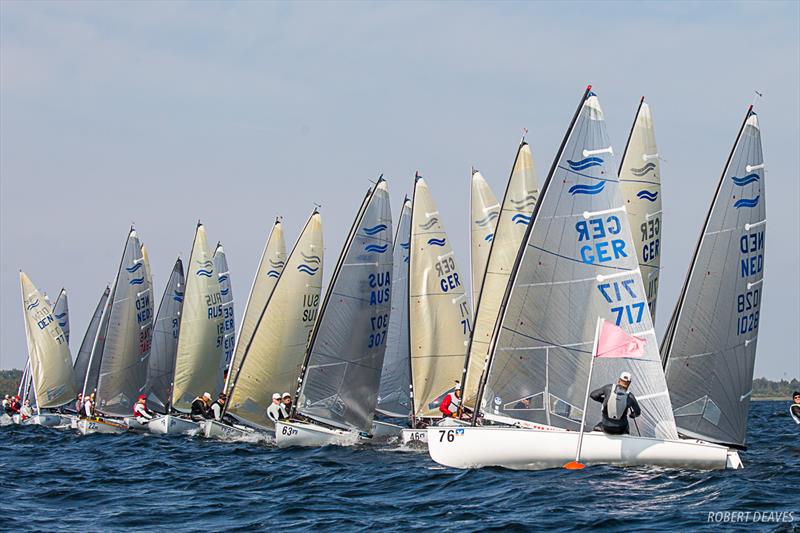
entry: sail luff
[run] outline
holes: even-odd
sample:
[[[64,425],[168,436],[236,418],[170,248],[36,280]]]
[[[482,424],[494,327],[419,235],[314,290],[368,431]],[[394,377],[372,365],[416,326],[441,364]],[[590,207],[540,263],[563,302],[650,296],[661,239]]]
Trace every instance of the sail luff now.
[[[213,255],[213,258],[219,282],[223,316],[222,345],[223,354],[221,363],[223,368],[221,370],[224,374],[226,379],[232,362],[235,346],[236,329],[234,311],[234,302],[230,272],[225,252],[221,243],[218,243]]]
[[[471,215],[470,221],[471,239],[470,255],[472,297],[471,302],[474,316],[476,311],[491,248],[501,207],[486,180],[478,170],[472,171],[470,193]]]
[[[70,332],[69,312],[67,292],[63,287],[60,291],[53,308],[54,315],[67,340],[67,344],[69,344]]]
[[[82,388],[82,394],[85,398],[86,395],[96,391],[99,378],[99,370],[102,359],[103,351],[110,320],[111,309],[113,304],[117,283],[115,279],[111,286],[111,288],[102,312],[100,322],[95,337],[92,342],[92,346],[84,375],[84,380]]]
[[[96,307],[89,324],[85,333],[73,366],[73,370],[76,382],[75,383],[76,390],[82,390],[89,365],[89,360],[98,330],[110,293],[110,289],[107,285]]]

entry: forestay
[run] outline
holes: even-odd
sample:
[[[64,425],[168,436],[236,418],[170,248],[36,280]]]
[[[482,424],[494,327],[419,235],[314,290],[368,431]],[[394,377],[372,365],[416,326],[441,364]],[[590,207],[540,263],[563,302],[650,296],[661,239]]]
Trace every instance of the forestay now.
[[[185,278],[182,260],[178,258],[175,263],[168,280],[157,312],[153,335],[152,351],[149,359],[147,384],[148,404],[150,408],[166,414],[169,408],[169,403],[174,375],[182,309],[185,296]]]
[[[181,316],[175,365],[175,373],[171,404],[176,410],[188,412],[194,398],[206,392],[213,394],[221,392],[223,384],[221,360],[223,355],[221,334],[223,321],[223,314],[219,280],[216,273],[212,256],[208,249],[205,229],[203,225],[198,223],[186,274],[186,288]]]
[[[386,181],[381,178],[365,197],[346,240],[324,300],[309,346],[298,396],[297,409],[300,414],[336,427],[366,431],[371,429],[385,352],[391,304],[392,253],[390,249],[392,236],[392,222],[389,193]]]
[[[234,302],[229,268],[226,255],[223,248],[222,244],[218,243],[213,256],[214,263],[218,278],[222,303],[223,327],[220,337],[221,339],[223,355],[222,360],[222,371],[225,372],[229,365],[232,359],[234,351],[234,345],[236,338],[236,331],[234,313]]]
[[[500,211],[500,205],[485,179],[479,171],[473,169],[471,181],[471,193],[470,197],[471,209],[471,277],[473,314],[477,306],[491,247],[495,234],[495,230]]]
[[[271,428],[273,424],[266,416],[266,410],[271,401],[271,394],[291,391],[296,388],[310,333],[315,321],[320,298],[323,263],[322,223],[320,214],[314,210],[287,261],[285,268],[258,319],[251,339],[244,348],[238,373],[234,378],[228,402],[228,412],[252,424]]]
[[[764,164],[758,118],[751,108],[748,112],[718,184],[688,275],[662,344],[668,382],[679,431],[688,436],[728,445],[744,446],[756,351],[763,285],[764,253],[766,224]]]
[[[93,346],[94,346],[101,321],[109,296],[110,290],[107,285],[102,295],[90,320],[90,322],[82,341],[73,366],[73,372],[75,380],[75,386],[76,390],[82,390],[85,381]]]
[[[59,326],[62,330],[67,341],[69,345],[70,331],[69,310],[67,292],[65,288],[62,288],[53,307],[53,314]]]
[[[444,395],[450,391],[461,377],[471,326],[471,311],[462,277],[459,270],[439,212],[424,180],[418,175],[415,181],[411,223],[409,299],[410,344],[414,416],[419,417],[442,417],[438,407]]]
[[[72,371],[72,362],[65,334],[59,325],[49,304],[24,272],[20,271],[20,278],[27,344],[31,365],[30,373],[33,383],[39,408],[55,408],[71,402],[75,398],[74,379]]]
[[[489,346],[512,269],[519,250],[523,242],[528,223],[539,196],[539,184],[530,147],[524,140],[519,145],[504,196],[489,254],[487,267],[482,284],[482,290],[474,302],[476,311],[473,331],[470,342],[465,368],[463,395],[465,405],[470,408],[474,407],[480,381],[488,356]]]
[[[393,276],[391,286],[392,298],[385,354],[378,396],[377,411],[385,415],[396,417],[407,417],[411,415],[410,380],[409,326],[408,307],[408,283],[411,209],[411,199],[405,198],[401,211],[393,249]]]
[[[644,356],[636,359],[603,359],[596,362],[591,385],[592,389],[615,381],[623,370],[633,374],[632,391],[636,394],[643,411],[637,426],[642,436],[675,439],[677,435],[653,327],[616,173],[616,167],[598,97],[587,89],[556,157],[535,208],[501,308],[501,317],[493,337],[489,365],[480,403],[486,418],[502,421],[524,420],[572,430],[579,430],[597,317],[608,319],[629,333],[647,340]],[[590,402],[587,423],[589,430],[600,418],[600,403]]]
[[[636,251],[645,286],[648,304],[654,321],[655,317],[660,267],[661,232],[662,224],[660,166],[652,116],[648,105],[642,97],[619,168],[620,185],[630,224]]]

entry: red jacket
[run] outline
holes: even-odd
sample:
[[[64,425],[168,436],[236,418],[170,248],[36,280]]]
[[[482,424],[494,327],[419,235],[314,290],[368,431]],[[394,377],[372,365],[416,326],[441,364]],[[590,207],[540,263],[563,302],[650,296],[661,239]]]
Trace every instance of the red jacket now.
[[[460,405],[460,400],[455,397],[455,393],[451,392],[445,396],[439,407],[440,412],[446,417],[451,417],[456,414]]]

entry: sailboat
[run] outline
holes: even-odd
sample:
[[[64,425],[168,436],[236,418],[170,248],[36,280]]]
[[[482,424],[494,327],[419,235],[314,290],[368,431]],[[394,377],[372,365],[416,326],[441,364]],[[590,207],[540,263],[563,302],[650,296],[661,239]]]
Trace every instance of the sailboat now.
[[[320,299],[323,259],[322,222],[318,211],[314,210],[290,254],[273,290],[260,312],[251,336],[234,365],[239,367],[231,382],[223,416],[230,416],[236,421],[235,426],[216,423],[206,424],[206,434],[213,437],[234,437],[247,436],[246,427],[268,437],[274,433],[274,425],[265,414],[273,394],[292,390],[297,384],[310,334],[316,319]]]
[[[474,409],[480,378],[484,370],[489,351],[489,346],[504,295],[518,251],[522,245],[531,216],[539,197],[539,180],[536,172],[531,148],[523,137],[518,147],[496,223],[496,228],[489,248],[485,273],[479,282],[481,289],[474,300],[475,312],[475,319],[464,368],[462,395],[463,405],[470,411]]]
[[[646,465],[699,468],[724,468],[728,462],[728,448],[678,438],[642,279],[600,102],[590,85],[584,93],[545,182],[512,271],[491,340],[487,368],[481,380],[473,423],[471,427],[428,429],[428,446],[431,457],[440,464],[460,468],[491,466],[530,470],[559,467],[574,459],[582,435],[581,460],[588,464]],[[633,375],[632,387],[643,412],[636,420],[637,435],[608,435],[600,431],[584,431],[583,420],[592,425],[600,418],[600,404],[591,402],[584,417],[585,390],[614,382],[623,370]],[[597,361],[590,381],[596,326],[603,319],[642,341],[643,347],[638,358],[611,358]]]
[[[148,364],[148,374],[146,390],[148,407],[161,414],[168,414],[170,397],[172,389],[174,377],[181,317],[185,295],[185,277],[182,259],[178,258],[175,263],[169,277],[157,311],[153,334],[152,348]]]
[[[471,244],[471,277],[473,316],[479,298],[490,251],[494,237],[498,218],[500,214],[500,205],[486,180],[478,170],[472,169],[470,202],[471,206],[470,226]]]
[[[763,281],[766,220],[764,163],[758,117],[751,106],[748,110],[717,186],[687,277],[661,346],[674,415],[679,433],[684,437],[716,443],[736,449],[744,449],[758,334]]]
[[[139,237],[132,227],[128,235],[116,278],[101,321],[90,358],[82,396],[96,392],[95,409],[97,417],[79,420],[78,429],[82,434],[97,433],[122,433],[130,429],[124,418],[130,417],[137,397],[144,390],[146,383],[148,359],[151,347],[154,315],[153,310],[151,281],[146,268]]]
[[[276,422],[276,442],[279,447],[301,446],[350,445],[370,437],[384,357],[391,305],[392,254],[389,249],[392,237],[392,222],[387,182],[381,177],[364,198],[343,247],[312,334],[300,376],[295,412],[301,419]]]
[[[222,361],[222,367],[223,375],[227,375],[230,363],[233,357],[236,334],[234,311],[234,302],[229,269],[225,252],[221,243],[219,241],[213,255],[213,259],[219,282],[223,316],[222,345],[223,354]]]
[[[199,423],[188,418],[193,400],[207,392],[213,396],[223,390],[223,361],[224,354],[222,349],[223,307],[219,281],[212,256],[208,248],[205,227],[198,221],[188,264],[184,295],[182,303],[172,385],[166,406],[166,414],[153,419],[147,425],[149,432],[161,434],[179,434],[195,432],[199,429]]]
[[[36,414],[29,423],[50,426],[62,425],[67,422],[61,415],[51,411],[62,407],[73,401],[75,394],[71,357],[65,333],[61,328],[49,303],[33,284],[25,273],[20,270],[20,281],[28,351],[31,365],[30,374],[37,401]]]
[[[632,233],[646,292],[647,300],[651,315],[655,321],[656,306],[660,268],[661,231],[662,225],[660,164],[652,116],[649,106],[642,96],[619,167],[619,182]]]
[[[281,218],[277,218],[274,223],[265,245],[250,291],[243,318],[234,347],[233,355],[228,364],[224,390],[229,398],[231,394],[231,387],[234,381],[232,377],[238,375],[245,348],[249,345],[261,316],[286,264],[286,249]],[[250,432],[248,427],[222,421],[210,420],[204,423],[203,431],[206,437],[226,438],[246,436]]]
[[[412,411],[410,426],[402,431],[402,443],[425,440],[427,435],[423,428],[442,419],[439,406],[444,397],[454,389],[462,374],[467,347],[472,326],[472,315],[464,284],[442,221],[442,217],[423,178],[417,174],[415,181],[411,218],[411,235],[409,253],[408,302]]]
[[[78,391],[82,390],[85,381],[91,354],[100,325],[101,321],[110,293],[110,287],[106,286],[91,318],[73,365],[73,372],[75,379],[75,387]]]

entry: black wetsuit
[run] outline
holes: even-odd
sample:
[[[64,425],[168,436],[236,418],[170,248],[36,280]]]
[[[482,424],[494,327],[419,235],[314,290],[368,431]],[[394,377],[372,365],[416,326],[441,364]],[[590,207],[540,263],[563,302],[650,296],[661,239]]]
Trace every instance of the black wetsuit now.
[[[191,407],[191,418],[194,420],[199,420],[213,418],[213,414],[209,416],[209,410],[207,404],[202,400],[204,399],[198,397],[192,402]]]
[[[595,401],[603,403],[602,412],[602,420],[595,429],[599,429],[606,433],[620,435],[629,433],[629,425],[627,416],[630,411],[632,418],[638,417],[641,413],[640,408],[636,399],[632,393],[627,393],[627,403],[621,414],[616,418],[610,417],[608,413],[608,406],[609,400],[616,401],[612,396],[612,385],[610,384],[591,392],[590,397]]]

